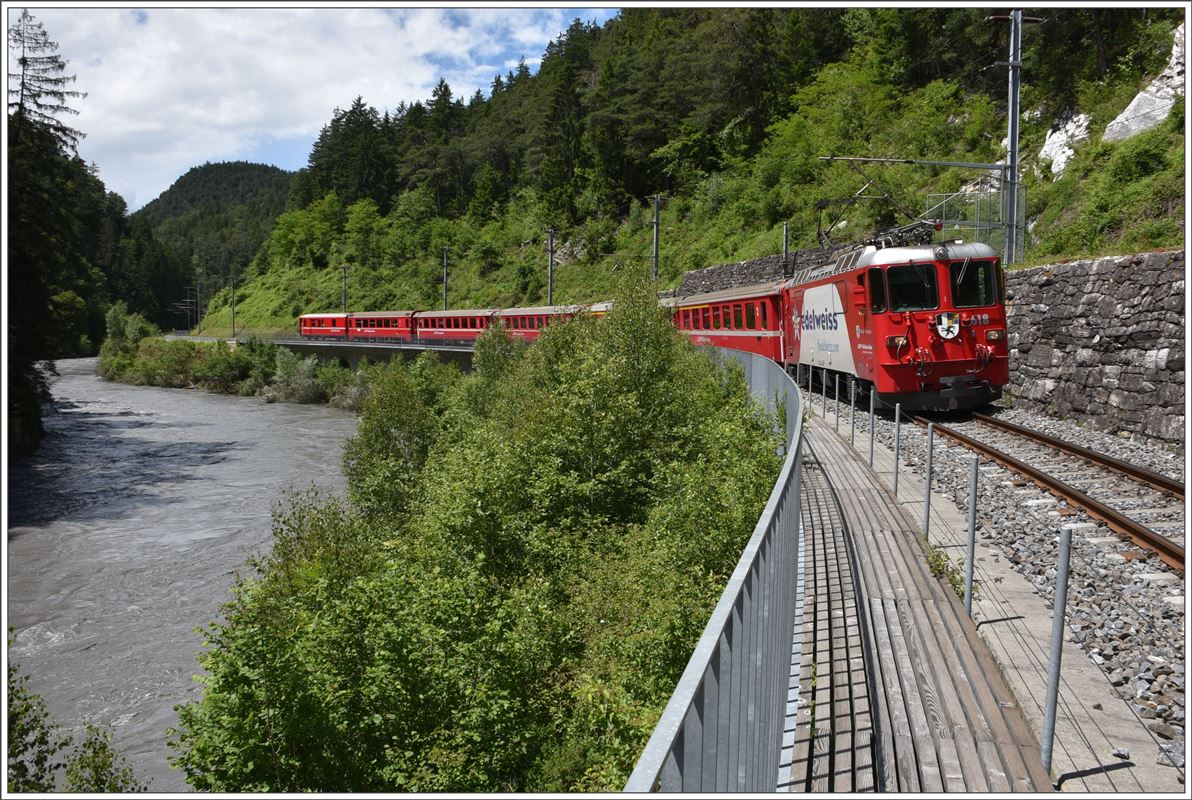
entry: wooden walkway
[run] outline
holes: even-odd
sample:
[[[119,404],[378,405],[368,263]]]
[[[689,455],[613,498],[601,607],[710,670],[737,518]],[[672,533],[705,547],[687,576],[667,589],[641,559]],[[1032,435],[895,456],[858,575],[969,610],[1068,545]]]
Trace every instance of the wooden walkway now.
[[[812,419],[804,429],[808,455],[804,470],[805,602],[799,709],[789,787],[792,791],[829,792],[900,791],[921,793],[952,792],[1044,792],[1053,788],[1043,768],[1038,746],[997,667],[951,588],[930,575],[919,527],[876,479],[860,455],[823,423]]]

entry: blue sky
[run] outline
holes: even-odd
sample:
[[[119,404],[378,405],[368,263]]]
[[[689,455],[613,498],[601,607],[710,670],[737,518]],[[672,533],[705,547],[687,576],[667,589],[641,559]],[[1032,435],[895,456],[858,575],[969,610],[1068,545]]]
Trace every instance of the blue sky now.
[[[507,73],[522,57],[534,72],[547,45],[576,18],[600,24],[616,15],[617,7],[491,6],[419,8],[396,5],[279,7],[271,4],[222,8],[171,7],[28,6],[68,62],[67,73],[77,75],[76,89],[88,95],[71,103],[80,113],[66,121],[87,134],[79,146],[80,157],[95,164],[108,189],[120,193],[133,211],[156,197],[191,167],[208,161],[249,160],[293,170],[304,166],[313,140],[337,107],[347,107],[358,94],[380,110],[395,108],[402,101],[426,100],[441,76],[446,79],[457,97],[469,98],[478,88],[487,95],[494,75]],[[21,6],[7,6],[9,25],[19,16]]]

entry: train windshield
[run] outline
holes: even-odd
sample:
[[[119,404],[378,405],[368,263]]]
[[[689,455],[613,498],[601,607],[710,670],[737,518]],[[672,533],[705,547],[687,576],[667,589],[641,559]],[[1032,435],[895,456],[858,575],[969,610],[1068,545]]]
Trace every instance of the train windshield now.
[[[962,262],[952,262],[949,266],[953,304],[957,307],[973,307],[993,305],[996,301],[996,266],[992,261],[967,259]]]
[[[938,307],[938,296],[936,275],[933,262],[888,267],[886,272],[889,298],[889,307],[892,312],[931,309]]]

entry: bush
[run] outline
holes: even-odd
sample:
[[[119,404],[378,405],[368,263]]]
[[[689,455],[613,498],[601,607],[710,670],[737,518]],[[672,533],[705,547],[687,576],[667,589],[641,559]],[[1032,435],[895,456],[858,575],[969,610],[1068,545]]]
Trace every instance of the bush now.
[[[371,389],[372,384],[380,370],[379,365],[373,364],[364,359],[355,370],[337,364],[321,365],[317,367],[315,373],[326,397],[329,405],[356,412],[361,411]]]
[[[355,436],[344,450],[351,508],[334,501],[297,502],[275,516],[273,556],[256,561],[257,575],[239,582],[223,619],[206,633],[204,696],[180,708],[175,761],[196,789],[216,791],[613,791],[621,787],[661,711],[766,499],[778,467],[773,423],[750,401],[739,374],[723,372],[675,332],[648,282],[628,285],[609,315],[552,326],[523,354],[492,337],[478,344],[477,372],[465,378],[426,355],[409,366],[394,362],[378,370]]]
[[[110,306],[105,316],[107,336],[101,347],[98,372],[105,379],[120,381],[127,381],[132,371],[138,348],[142,340],[159,334],[158,329],[139,314],[129,314],[126,305],[122,300]]]
[[[223,393],[237,393],[241,385],[250,375],[253,365],[250,356],[239,347],[232,349],[224,341],[217,341],[206,351],[204,358],[194,367],[194,379],[202,388]]]
[[[304,359],[285,348],[277,348],[275,356],[275,367],[272,385],[264,389],[263,393],[267,402],[316,403],[324,402],[326,398],[323,388],[315,374],[318,364],[317,357],[312,355]]]

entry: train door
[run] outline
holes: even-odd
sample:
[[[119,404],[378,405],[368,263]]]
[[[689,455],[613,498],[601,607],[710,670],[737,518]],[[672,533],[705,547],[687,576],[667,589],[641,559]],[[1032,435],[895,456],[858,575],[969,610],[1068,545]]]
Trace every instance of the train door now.
[[[782,327],[785,332],[786,362],[788,367],[800,363],[801,354],[802,312],[804,290],[800,288],[796,288],[782,294],[783,300],[782,318],[783,322]]]

